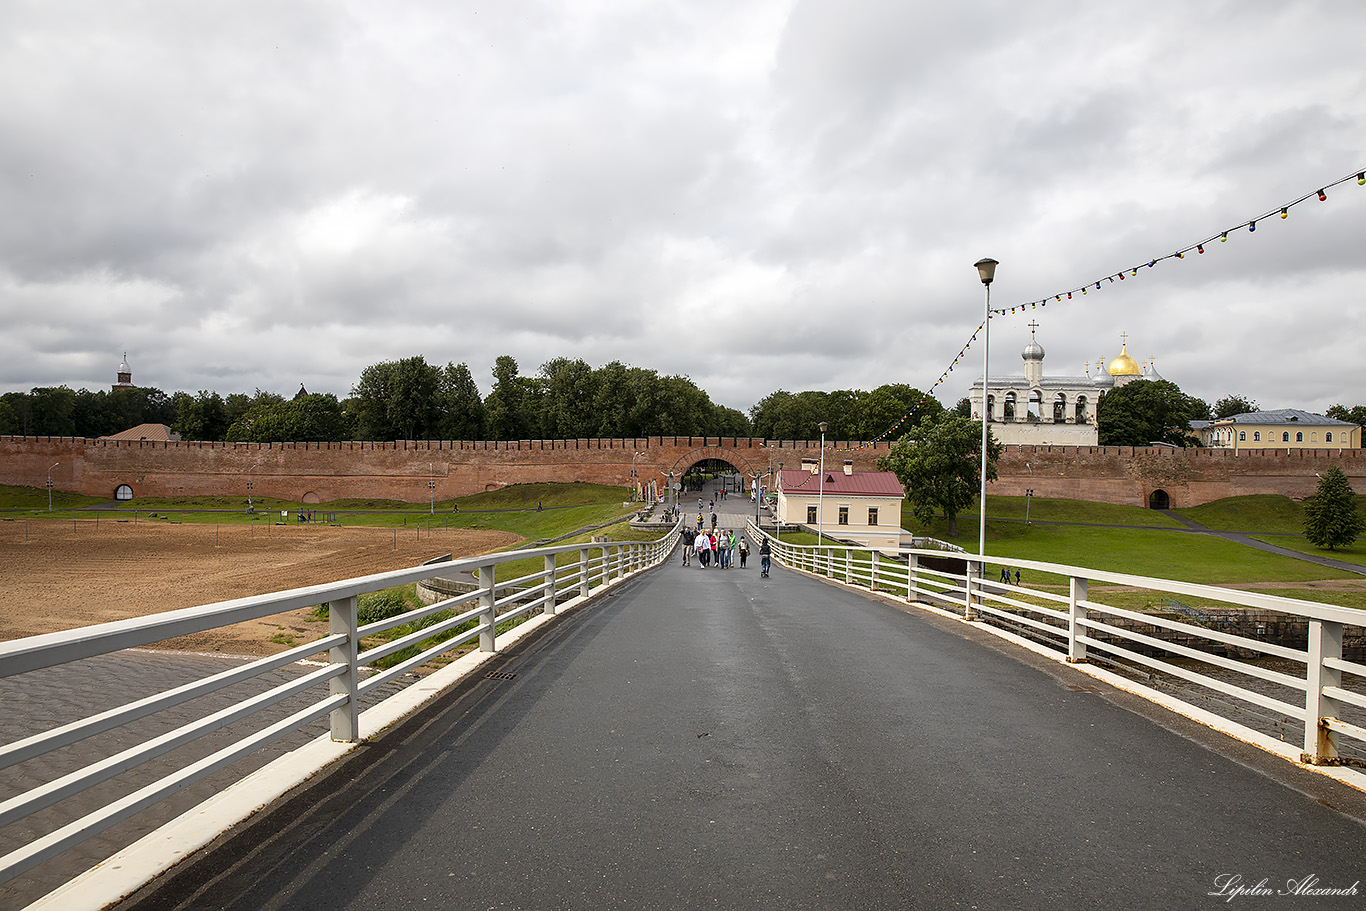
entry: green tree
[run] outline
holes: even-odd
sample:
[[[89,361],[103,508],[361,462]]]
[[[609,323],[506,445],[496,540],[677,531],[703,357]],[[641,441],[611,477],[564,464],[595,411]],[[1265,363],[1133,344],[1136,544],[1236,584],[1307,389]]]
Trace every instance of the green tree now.
[[[971,505],[979,494],[981,478],[981,423],[963,417],[955,412],[947,412],[922,422],[916,434],[903,436],[878,463],[879,470],[894,472],[906,490],[908,502],[916,519],[923,524],[930,523],[937,510],[943,512],[949,523],[948,534],[953,537],[958,535],[957,515]],[[987,451],[987,481],[993,481],[997,478],[996,463],[1003,447],[989,433]]]
[[[926,419],[937,418],[945,409],[934,397],[906,384],[886,384],[861,396],[857,425],[850,436],[851,439],[868,440],[899,437],[914,433]]]
[[[27,432],[36,436],[76,436],[75,414],[77,397],[73,390],[65,386],[57,387],[34,387],[29,394],[29,403],[31,424]]]
[[[252,409],[226,431],[226,440],[236,442],[328,442],[354,438],[353,423],[334,394],[313,393],[297,396],[290,401],[274,402],[266,401]]]
[[[516,440],[537,438],[536,428],[538,423],[538,387],[534,380],[519,375],[519,365],[515,358],[504,354],[496,359],[492,372],[495,382],[490,394],[484,402],[488,431],[493,440]]]
[[[225,440],[231,424],[227,419],[228,412],[224,401],[218,393],[201,389],[194,397],[180,391],[171,398],[176,408],[176,419],[171,426],[184,440],[217,441]]]
[[[540,381],[542,392],[540,399],[541,411],[539,425],[546,438],[561,439],[575,439],[589,436],[596,429],[597,421],[594,414],[593,405],[597,390],[597,379],[594,371],[584,360],[560,357],[547,362],[540,367]]]
[[[1255,412],[1260,410],[1258,405],[1255,401],[1235,394],[1226,396],[1215,402],[1211,410],[1213,419],[1222,419],[1241,414]]]
[[[1169,381],[1134,380],[1105,394],[1098,403],[1097,411],[1099,443],[1105,446],[1147,446],[1155,442],[1184,447],[1189,443],[1190,420],[1203,418],[1209,411],[1204,402],[1183,393],[1177,385]]]
[[[485,409],[477,386],[467,365],[463,363],[455,365],[449,362],[441,373],[439,389],[440,409],[441,413],[439,426],[440,438],[448,440],[477,440],[483,438],[485,422]]]
[[[426,362],[422,354],[395,361],[386,361],[366,367],[352,390],[357,409],[356,419],[364,438],[373,440],[430,439],[437,435],[440,412],[438,393],[440,385],[440,369]]]
[[[965,396],[958,401],[953,408],[954,412],[966,418],[971,418],[972,412],[971,399]]]
[[[1356,496],[1346,475],[1340,468],[1334,466],[1322,474],[1315,496],[1305,503],[1305,535],[1307,540],[1316,546],[1332,549],[1340,545],[1350,545],[1357,539],[1366,524],[1358,512]]]
[[[707,435],[730,437],[748,437],[753,432],[748,419],[740,410],[719,405],[713,405],[714,410],[711,429]]]

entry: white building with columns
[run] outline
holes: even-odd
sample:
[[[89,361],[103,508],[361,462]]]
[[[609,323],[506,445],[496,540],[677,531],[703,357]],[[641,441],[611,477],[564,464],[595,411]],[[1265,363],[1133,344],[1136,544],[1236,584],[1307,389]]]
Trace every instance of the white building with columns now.
[[[1104,393],[1135,379],[1161,380],[1153,367],[1140,371],[1138,363],[1127,352],[1127,339],[1120,355],[1106,364],[1098,358],[1096,373],[1075,376],[1045,375],[1043,365],[1045,352],[1034,336],[1039,324],[1031,323],[1031,340],[1021,353],[1024,367],[1023,375],[991,376],[988,402],[992,435],[1001,443],[1012,444],[1094,446],[1098,444],[1097,404]],[[977,378],[969,394],[973,420],[981,420],[983,391],[982,378]]]

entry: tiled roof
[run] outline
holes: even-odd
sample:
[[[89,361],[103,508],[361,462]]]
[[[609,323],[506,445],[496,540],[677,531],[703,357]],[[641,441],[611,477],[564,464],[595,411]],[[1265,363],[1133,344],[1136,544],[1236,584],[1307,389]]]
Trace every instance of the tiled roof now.
[[[156,423],[144,423],[119,433],[107,436],[101,439],[118,440],[178,442],[181,438],[180,434],[172,433],[167,425]]]
[[[1213,422],[1219,424],[1237,423],[1242,424],[1285,424],[1289,423],[1334,426],[1357,426],[1350,423],[1297,409],[1280,409],[1278,410],[1253,412],[1240,414]]]
[[[850,475],[845,475],[840,467],[826,469],[823,491],[826,496],[837,495],[905,498],[903,487],[893,472],[854,472]],[[808,471],[785,469],[780,472],[780,482],[783,491],[789,493],[813,494],[822,489],[819,474],[813,474]]]

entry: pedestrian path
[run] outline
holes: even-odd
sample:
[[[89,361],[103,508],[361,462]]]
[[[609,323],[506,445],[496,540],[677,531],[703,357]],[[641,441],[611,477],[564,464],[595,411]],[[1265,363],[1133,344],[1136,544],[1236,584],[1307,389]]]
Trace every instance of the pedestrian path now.
[[[489,665],[490,673],[449,693],[207,854],[119,907],[136,911],[448,908],[675,909],[1208,908],[1227,881],[1287,883],[1315,876],[1323,887],[1347,888],[1363,879],[1361,844],[1366,805],[1361,793],[1268,756],[957,621],[898,606],[779,568],[772,574],[694,571],[674,562],[624,583],[614,596],[566,615]]]

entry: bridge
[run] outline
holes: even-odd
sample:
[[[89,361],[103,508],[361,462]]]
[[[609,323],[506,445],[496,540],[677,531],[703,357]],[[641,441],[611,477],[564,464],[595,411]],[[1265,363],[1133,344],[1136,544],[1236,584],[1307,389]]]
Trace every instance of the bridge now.
[[[362,713],[358,698],[390,684],[427,653],[367,678],[357,673],[358,643],[384,622],[358,625],[356,595],[441,571],[433,566],[0,645],[0,667],[8,674],[61,665],[163,634],[325,600],[332,606],[327,646],[330,662],[284,685],[294,698],[309,684],[327,691],[270,728],[323,716],[332,733],[293,751],[39,902],[37,908],[95,908],[131,890],[120,909],[187,908],[994,908],[1195,907],[1278,891],[1347,902],[1365,886],[1366,777],[1359,769],[1366,665],[1349,656],[1355,612],[1310,602],[1024,561],[1014,565],[1035,578],[1053,572],[1063,585],[1029,589],[996,581],[969,556],[910,551],[897,558],[853,548],[775,543],[775,571],[683,567],[672,534],[653,544],[573,545],[521,554],[475,558],[482,589],[445,608],[454,641],[479,641],[478,650]],[[1302,649],[1168,619],[1142,627],[1124,623],[1129,612],[1087,597],[1090,582],[1124,584],[1304,618],[1310,632]],[[3,748],[0,760],[27,762],[53,744],[170,708],[186,687]],[[46,852],[75,832],[31,838],[0,861],[16,877],[62,858]],[[77,786],[70,776],[0,803],[0,823],[30,813]],[[134,793],[174,790],[212,762],[200,758]],[[239,807],[252,808],[278,793],[271,807],[212,841]],[[78,773],[96,779],[121,756]],[[172,864],[202,842],[210,846],[182,865]]]

